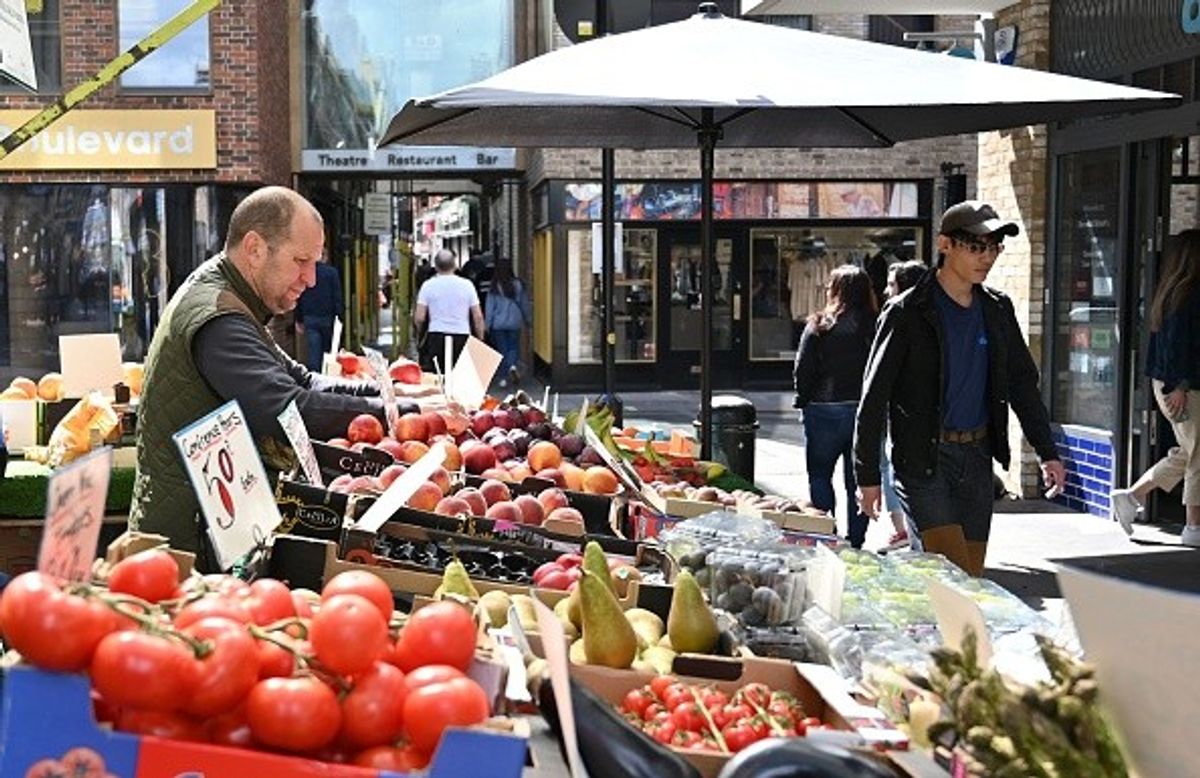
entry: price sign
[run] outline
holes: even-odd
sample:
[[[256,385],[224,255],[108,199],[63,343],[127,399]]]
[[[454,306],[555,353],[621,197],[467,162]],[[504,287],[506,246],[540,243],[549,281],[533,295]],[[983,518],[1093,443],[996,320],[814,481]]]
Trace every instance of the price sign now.
[[[236,401],[230,401],[172,436],[183,457],[186,469],[208,525],[208,529],[221,569],[227,570],[269,536],[282,521],[274,496],[242,411]]]
[[[364,349],[371,370],[379,385],[385,413],[388,424],[389,435],[396,436],[398,428],[399,413],[396,404],[395,388],[389,373],[387,362],[380,352],[370,349]]]
[[[279,423],[290,441],[302,468],[309,483],[319,487],[324,486],[315,452],[303,420],[293,400],[278,416]]]
[[[89,580],[103,518],[112,465],[112,448],[105,447],[56,471],[49,479],[44,529],[37,565],[38,571],[65,581],[84,581]]]

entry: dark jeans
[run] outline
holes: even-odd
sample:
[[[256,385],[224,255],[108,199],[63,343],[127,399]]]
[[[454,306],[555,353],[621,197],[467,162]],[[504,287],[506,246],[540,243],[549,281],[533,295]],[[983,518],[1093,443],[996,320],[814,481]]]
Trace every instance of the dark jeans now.
[[[977,443],[963,444],[944,442],[939,444],[937,465],[932,475],[924,476],[896,473],[896,490],[906,513],[920,532],[943,526],[957,524],[962,526],[965,540],[985,543],[988,539],[995,495],[992,461],[986,440]]]
[[[453,359],[455,363],[466,344],[468,334],[454,334],[430,331],[426,335],[421,347],[420,354],[422,362],[422,368],[427,371],[433,371],[433,358],[437,359],[443,375],[448,374],[454,365],[444,365],[444,339],[448,334],[453,340]]]
[[[853,403],[811,403],[803,409],[803,419],[806,441],[806,456],[811,501],[820,510],[834,511],[836,506],[833,478],[834,469],[839,457],[843,460],[844,484],[847,502],[848,538],[853,547],[862,548],[870,518],[857,510],[856,487],[853,464],[853,435],[857,405]]]
[[[307,350],[306,365],[310,370],[320,372],[322,364],[322,356],[331,349],[331,345],[333,325],[333,317],[304,316],[302,322],[304,327]]]
[[[520,348],[520,337],[521,331],[517,329],[492,329],[491,334],[493,343],[502,356],[502,360],[497,371],[497,376],[502,380],[507,380],[507,375],[510,368],[518,365]]]

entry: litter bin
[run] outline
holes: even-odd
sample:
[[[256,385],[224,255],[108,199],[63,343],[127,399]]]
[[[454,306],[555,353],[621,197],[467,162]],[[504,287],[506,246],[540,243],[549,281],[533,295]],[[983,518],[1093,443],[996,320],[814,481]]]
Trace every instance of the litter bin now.
[[[756,431],[758,427],[756,408],[748,399],[733,395],[719,395],[712,398],[712,422],[714,435],[710,439],[711,443],[710,450],[714,460],[723,464],[733,473],[754,482]],[[698,441],[703,441],[706,433],[699,418],[694,421]]]

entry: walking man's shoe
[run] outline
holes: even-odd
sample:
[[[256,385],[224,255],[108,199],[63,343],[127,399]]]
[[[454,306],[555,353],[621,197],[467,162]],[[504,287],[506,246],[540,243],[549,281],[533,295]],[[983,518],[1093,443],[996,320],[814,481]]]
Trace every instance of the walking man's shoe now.
[[[1181,543],[1186,546],[1195,547],[1200,547],[1200,526],[1195,526],[1189,525],[1184,527],[1181,537]]]
[[[1111,495],[1112,516],[1120,525],[1127,535],[1133,535],[1133,522],[1142,506],[1133,495],[1132,491],[1127,489],[1115,489]]]

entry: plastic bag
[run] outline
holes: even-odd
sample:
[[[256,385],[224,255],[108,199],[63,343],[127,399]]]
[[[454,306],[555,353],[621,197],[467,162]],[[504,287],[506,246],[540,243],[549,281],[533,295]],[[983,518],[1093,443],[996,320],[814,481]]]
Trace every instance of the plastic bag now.
[[[92,391],[79,400],[53,430],[46,449],[44,462],[56,468],[85,455],[95,448],[99,448],[119,424],[119,417],[108,400],[99,391]]]

